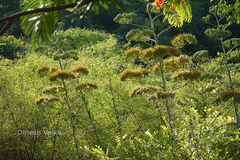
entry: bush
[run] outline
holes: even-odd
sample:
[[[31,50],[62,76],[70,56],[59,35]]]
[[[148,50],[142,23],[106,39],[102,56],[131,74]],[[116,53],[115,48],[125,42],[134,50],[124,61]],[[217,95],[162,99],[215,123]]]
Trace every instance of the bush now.
[[[15,54],[19,51],[23,51],[25,44],[25,43],[22,39],[18,39],[11,35],[7,35],[9,36],[4,36],[0,37],[0,55],[4,56],[4,57],[9,59],[13,59],[15,58]]]

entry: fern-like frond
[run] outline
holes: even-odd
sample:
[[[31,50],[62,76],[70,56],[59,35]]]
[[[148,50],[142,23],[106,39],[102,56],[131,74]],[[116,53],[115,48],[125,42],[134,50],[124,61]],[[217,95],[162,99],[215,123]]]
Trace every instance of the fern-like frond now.
[[[31,35],[32,45],[33,47],[40,44],[41,42],[49,40],[51,36],[54,31],[54,27],[56,24],[61,14],[61,10],[71,8],[79,8],[82,12],[86,13],[90,8],[96,12],[100,9],[98,9],[99,5],[103,6],[106,10],[108,8],[108,4],[111,3],[115,5],[116,7],[120,8],[124,8],[121,2],[124,0],[22,0],[21,4],[22,8],[22,12],[25,14],[21,18],[21,25],[26,35],[29,36]],[[31,10],[31,13],[26,13]]]
[[[174,9],[173,9],[169,7],[165,7],[163,11],[163,12],[169,23],[175,27],[182,27],[184,22],[186,22],[190,23],[192,19],[192,15],[191,6],[189,3],[184,3],[186,4],[177,4]]]
[[[184,19],[183,18],[177,11],[169,8],[165,9],[164,8],[163,12],[165,16],[166,19],[167,17],[168,22],[175,27],[179,27],[183,26]]]

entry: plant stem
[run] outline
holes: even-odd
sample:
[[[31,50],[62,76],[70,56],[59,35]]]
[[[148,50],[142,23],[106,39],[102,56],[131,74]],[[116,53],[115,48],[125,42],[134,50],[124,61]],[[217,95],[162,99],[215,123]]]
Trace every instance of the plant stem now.
[[[163,60],[160,60],[160,66],[159,64],[160,70],[160,72],[162,81],[163,91],[166,92],[167,92],[166,85],[166,81],[164,76],[163,67]],[[173,132],[171,124],[171,117],[169,105],[168,100],[167,98],[165,102],[166,106],[168,119],[168,122],[171,132]]]
[[[147,12],[150,20],[151,26],[151,28],[154,34],[153,34],[155,41],[155,45],[159,44],[158,43],[158,38],[154,30],[154,22],[152,21],[154,21],[151,14],[149,10],[147,9]],[[149,3],[148,5],[147,3],[147,7],[145,8],[148,8]]]
[[[77,140],[75,130],[75,126],[73,120],[71,106],[69,102],[69,100],[67,86],[64,80],[62,79],[61,78],[64,87],[65,93],[65,101],[67,104],[69,111],[69,115],[71,123],[73,135],[75,143],[76,153],[77,151],[78,160],[80,160],[80,153]],[[60,68],[63,69],[63,67],[60,60],[59,59]]]
[[[69,111],[69,115],[71,122],[72,130],[75,143],[76,153],[77,151],[78,160],[80,160],[80,153],[77,140],[75,131],[75,127],[72,115],[72,111],[71,106],[69,102],[69,100],[67,86],[63,79],[62,78],[62,82],[64,86],[65,94],[65,101],[67,104]]]
[[[221,43],[224,55],[225,55],[225,66],[226,68],[229,81],[229,85],[232,92],[234,90],[232,84],[232,82],[230,70],[227,63],[228,60],[227,53],[223,45],[223,39],[219,40],[221,41]],[[233,106],[235,115],[236,127],[238,130],[239,126],[238,127],[239,122],[238,111],[236,102],[235,101],[235,100],[236,99],[234,95]]]
[[[89,108],[88,109],[88,104],[85,98],[85,96],[82,92],[80,93],[84,96],[81,96],[84,104],[86,106],[84,106],[86,109],[91,125],[92,124],[94,131],[95,136],[97,140],[97,145],[100,146],[101,146],[100,138],[99,137],[97,133],[97,128],[95,124],[93,123],[94,119]]]

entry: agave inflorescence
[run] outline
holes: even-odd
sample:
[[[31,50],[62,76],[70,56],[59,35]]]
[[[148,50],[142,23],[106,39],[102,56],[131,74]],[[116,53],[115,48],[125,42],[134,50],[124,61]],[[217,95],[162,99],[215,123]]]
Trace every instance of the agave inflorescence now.
[[[43,89],[43,93],[50,94],[55,94],[64,90],[64,87],[62,86],[48,86],[50,87],[46,87]]]
[[[143,54],[142,58],[145,59],[161,59],[165,56],[168,55],[172,55],[172,56],[176,55],[180,53],[180,50],[176,48],[170,46],[162,45],[157,45],[152,48],[148,48],[143,50]]]
[[[57,101],[61,100],[60,99],[56,97],[49,97],[51,98],[47,97],[41,97],[35,100],[35,101],[37,105],[40,105],[42,103],[47,103]]]
[[[38,105],[44,102],[45,99],[46,101],[47,97],[41,97],[35,100],[35,101],[37,105]]]
[[[185,71],[180,71],[176,73],[176,74],[172,76],[174,80],[175,79],[182,78],[184,80],[193,80],[198,78],[201,74],[202,73],[198,70],[193,70],[191,71],[187,70],[183,70]]]
[[[95,89],[99,88],[98,87],[98,85],[96,84],[90,83],[86,83],[84,84],[79,84],[75,86],[76,91],[77,90],[84,91],[89,91]]]
[[[57,71],[51,74],[48,78],[50,81],[56,81],[58,78],[63,79],[75,78],[76,76],[77,75],[73,72],[64,70],[60,70],[58,71]]]
[[[148,97],[148,100],[153,100],[164,99],[173,98],[175,95],[175,93],[171,92],[158,92]]]
[[[130,61],[133,60],[134,60],[140,55],[141,51],[140,49],[136,48],[132,48],[128,49],[125,53],[126,55],[126,59]]]
[[[72,67],[69,71],[77,73],[80,73],[84,75],[88,75],[90,71],[88,67],[79,65]]]
[[[147,87],[137,87],[133,89],[129,92],[129,95],[131,98],[137,95],[142,95],[144,93],[150,93],[154,91],[157,91],[157,88],[155,87],[149,86],[145,86]]]
[[[149,71],[143,68],[138,68],[140,69],[134,69],[136,70],[130,69],[128,69],[124,71],[119,75],[119,79],[122,81],[126,80],[128,78],[141,78],[149,74]]]
[[[50,70],[50,66],[46,65],[41,65],[41,66],[37,68],[37,73],[41,76],[47,75],[48,71]]]
[[[182,48],[185,46],[183,45],[192,44],[196,44],[197,42],[197,41],[194,35],[190,34],[182,33],[184,34],[180,34],[177,36],[171,41],[172,45],[178,48]]]

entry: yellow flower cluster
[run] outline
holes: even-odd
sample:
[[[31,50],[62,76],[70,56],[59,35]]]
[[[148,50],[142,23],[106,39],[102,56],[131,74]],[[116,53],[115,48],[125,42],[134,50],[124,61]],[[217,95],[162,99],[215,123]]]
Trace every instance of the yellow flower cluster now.
[[[184,34],[180,34],[177,36],[171,41],[172,45],[178,48],[182,48],[185,46],[183,45],[192,44],[196,44],[197,42],[196,37],[194,35],[190,34],[182,33]]]
[[[164,69],[167,71],[171,71],[169,70],[173,71],[177,69],[179,67],[183,65],[184,65],[189,62],[190,58],[186,55],[181,55],[178,57],[174,57],[164,60]]]
[[[131,89],[133,90],[129,92],[129,95],[131,98],[137,95],[142,95],[140,94],[147,93],[157,91],[157,88],[156,87],[148,86],[146,87],[137,87],[133,89]]]
[[[50,87],[46,87],[43,89],[43,93],[48,94],[56,94],[58,92],[64,91],[64,87],[62,86],[48,86]]]
[[[59,101],[60,99],[56,97],[50,97],[52,98],[45,97],[41,97],[35,100],[35,101],[37,105],[39,105],[44,102],[49,103],[50,102]]]
[[[37,68],[37,72],[39,73],[49,71],[50,67],[47,65],[41,65],[41,66]]]
[[[175,95],[175,93],[171,92],[158,92],[148,97],[148,100],[153,100],[164,99],[173,98]]]
[[[88,75],[90,71],[88,67],[79,65],[72,67],[69,71],[71,72],[75,72],[80,73],[84,75]]]
[[[182,78],[184,80],[193,80],[198,78],[201,74],[201,72],[197,70],[188,71],[190,70],[183,70],[185,71],[180,71],[176,73],[176,74],[172,76],[174,80],[175,79]]]
[[[149,74],[149,71],[143,68],[138,68],[140,69],[134,69],[136,70],[130,69],[128,69],[124,71],[119,75],[119,79],[122,81],[124,81],[128,78],[141,78]]]
[[[75,86],[75,89],[78,90],[85,91],[89,91],[93,89],[97,89],[98,87],[98,85],[96,84],[90,83],[86,83],[84,84],[79,84]]]
[[[76,76],[77,75],[73,72],[64,70],[59,70],[51,74],[48,78],[50,81],[56,81],[58,77],[59,78],[62,79],[75,78]]]
[[[37,68],[38,75],[39,74],[41,76],[47,75],[49,71],[52,73],[58,70],[59,70],[57,66],[53,66],[43,65]]]
[[[148,48],[143,50],[143,54],[142,58],[145,59],[162,59],[164,56],[169,55],[176,55],[180,53],[180,50],[176,48],[170,46],[162,45],[157,45],[152,48]]]
[[[128,49],[125,53],[126,55],[126,59],[130,61],[133,60],[134,60],[140,55],[141,51],[140,49],[136,48],[132,48]]]

